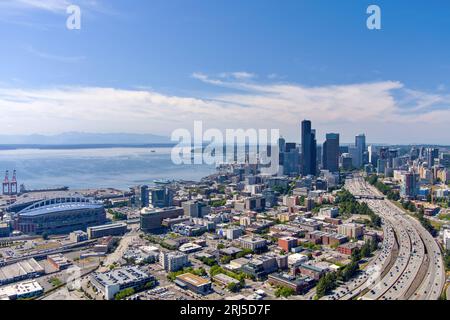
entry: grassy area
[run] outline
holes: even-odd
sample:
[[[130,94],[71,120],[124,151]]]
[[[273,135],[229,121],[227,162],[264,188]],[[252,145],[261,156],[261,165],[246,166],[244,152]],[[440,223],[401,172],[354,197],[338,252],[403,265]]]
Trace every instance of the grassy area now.
[[[54,287],[57,287],[62,285],[63,284],[61,280],[60,279],[56,277],[51,277],[53,278],[50,278],[48,282]]]
[[[35,247],[33,250],[46,250],[60,248],[61,246],[62,245],[56,242],[50,242],[48,243],[40,244],[36,246]]]

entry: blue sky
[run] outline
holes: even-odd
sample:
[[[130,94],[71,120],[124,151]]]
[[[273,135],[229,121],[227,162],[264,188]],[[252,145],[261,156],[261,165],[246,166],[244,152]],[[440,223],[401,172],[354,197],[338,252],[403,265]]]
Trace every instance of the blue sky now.
[[[392,143],[449,143],[450,99],[450,5],[449,1],[311,0],[276,1],[240,0],[108,0],[4,0],[0,5],[0,38],[3,44],[0,53],[0,104],[2,133],[30,134],[37,133],[52,134],[67,131],[151,133],[168,135],[178,127],[191,128],[194,120],[203,120],[208,127],[279,128],[289,139],[298,140],[300,120],[307,118],[312,120],[319,132],[319,141],[328,132],[341,132],[344,141],[351,141],[356,133],[365,132],[369,141]],[[79,5],[82,11],[82,28],[78,31],[67,29],[65,8],[71,3]],[[382,30],[371,31],[366,28],[366,9],[371,4],[378,4],[382,11]]]

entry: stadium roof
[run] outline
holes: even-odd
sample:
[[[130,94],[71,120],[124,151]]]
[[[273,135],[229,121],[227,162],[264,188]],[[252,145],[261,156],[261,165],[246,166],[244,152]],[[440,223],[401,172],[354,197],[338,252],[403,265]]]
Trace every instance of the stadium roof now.
[[[56,198],[44,200],[33,204],[22,210],[19,213],[20,216],[35,216],[58,212],[77,210],[88,209],[98,209],[103,208],[103,204],[99,202],[94,201],[88,198],[80,197],[66,197],[62,198]]]

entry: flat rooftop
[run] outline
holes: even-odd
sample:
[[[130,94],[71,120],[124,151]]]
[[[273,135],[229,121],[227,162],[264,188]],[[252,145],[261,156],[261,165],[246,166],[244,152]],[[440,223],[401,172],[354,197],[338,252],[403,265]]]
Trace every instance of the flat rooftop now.
[[[0,282],[4,282],[18,277],[25,276],[29,274],[38,273],[44,273],[44,268],[34,259],[30,259],[22,261],[0,268]]]
[[[88,229],[92,231],[108,230],[109,229],[114,228],[118,228],[127,227],[127,224],[122,222],[120,223],[108,224],[104,225],[89,227]]]
[[[96,273],[91,276],[103,286],[118,285],[127,284],[139,281],[151,277],[150,275],[141,270],[137,267],[133,266],[134,267],[129,267],[111,270],[111,271],[104,273]]]
[[[177,279],[190,284],[197,287],[200,286],[206,285],[210,283],[210,281],[206,279],[190,273],[185,273],[187,274],[183,274],[176,277]]]

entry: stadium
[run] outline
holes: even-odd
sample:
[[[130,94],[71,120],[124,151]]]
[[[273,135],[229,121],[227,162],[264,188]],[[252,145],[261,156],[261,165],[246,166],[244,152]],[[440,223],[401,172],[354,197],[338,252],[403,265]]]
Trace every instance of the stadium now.
[[[76,230],[85,230],[89,227],[104,223],[106,219],[106,215],[103,204],[88,198],[80,197],[65,197],[63,198],[56,198],[43,200],[33,204],[20,211],[17,215],[16,229],[26,234],[62,234],[69,233]]]

